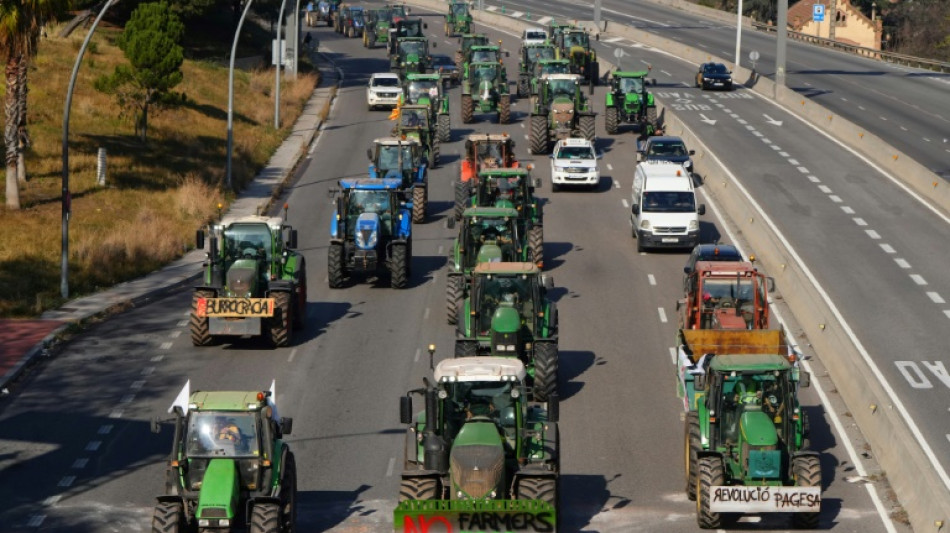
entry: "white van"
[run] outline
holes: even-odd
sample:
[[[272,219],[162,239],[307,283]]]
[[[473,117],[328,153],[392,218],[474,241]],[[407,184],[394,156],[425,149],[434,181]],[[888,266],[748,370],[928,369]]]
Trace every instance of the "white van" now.
[[[637,239],[637,251],[641,252],[648,248],[678,248],[691,249],[699,242],[699,216],[705,214],[705,204],[697,204],[691,176],[681,164],[662,161],[655,162],[643,162],[637,165],[632,188],[631,209],[632,237]]]
[[[530,44],[544,44],[548,39],[547,31],[542,28],[536,27],[530,27],[523,30],[522,41],[523,46],[526,46]]]

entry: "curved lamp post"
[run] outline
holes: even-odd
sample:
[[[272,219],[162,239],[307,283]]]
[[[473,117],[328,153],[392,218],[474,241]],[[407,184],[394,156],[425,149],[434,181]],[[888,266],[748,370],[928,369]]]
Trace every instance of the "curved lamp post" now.
[[[242,26],[253,0],[247,0],[236,30],[232,46],[229,69],[228,100],[227,133],[227,151],[226,174],[226,181],[228,189],[233,189],[232,184],[232,161],[233,139],[233,117],[234,69],[236,50]]]
[[[71,201],[69,187],[68,139],[71,101],[80,65],[86,50],[93,34],[108,8],[119,0],[107,0],[102,9],[94,21],[87,34],[78,53],[71,75],[67,91],[64,109],[62,143],[62,218],[61,273],[61,296],[65,299],[69,297],[68,276],[68,224],[71,207]]]
[[[283,61],[281,34],[284,22],[284,12],[286,4],[286,0],[282,0],[279,12],[276,41],[276,59],[275,94],[274,128],[279,130],[280,124],[280,74]]]

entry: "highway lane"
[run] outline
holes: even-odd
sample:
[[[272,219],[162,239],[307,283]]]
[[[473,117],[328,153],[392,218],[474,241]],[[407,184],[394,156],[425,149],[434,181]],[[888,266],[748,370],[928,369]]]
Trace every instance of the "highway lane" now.
[[[862,126],[943,177],[950,179],[950,114],[946,105],[950,84],[950,78],[945,74],[890,64],[789,40],[787,50],[787,85],[805,97],[815,101],[854,123]],[[604,0],[602,19],[633,27],[699,48],[732,64],[735,57],[736,24],[706,18],[653,2],[635,2],[620,0]],[[546,22],[547,16],[591,21],[593,17],[592,1],[579,2],[535,0],[487,0],[484,5],[499,14],[502,4],[508,13],[521,12],[523,21],[530,13],[532,20]],[[760,74],[774,80],[776,35],[744,29],[742,35],[741,65],[752,68],[748,53],[754,49],[761,55],[754,67]],[[627,49],[635,56],[638,51]]]
[[[0,412],[5,502],[12,502],[0,515],[0,531],[147,531],[153,498],[162,488],[162,461],[168,449],[169,430],[157,437],[148,433],[148,419],[163,414],[186,379],[202,389],[256,389],[276,378],[282,414],[296,419],[291,441],[300,469],[300,531],[385,531],[395,501],[403,441],[396,408],[397,398],[429,372],[425,346],[434,341],[440,358],[451,354],[452,329],[444,323],[444,264],[452,233],[442,225],[452,202],[451,183],[463,131],[507,131],[518,138],[521,160],[534,163],[545,184],[538,193],[547,198],[545,264],[555,278],[561,318],[561,360],[564,529],[568,531],[694,531],[693,507],[682,492],[682,428],[668,353],[674,332],[674,309],[685,255],[674,253],[637,255],[629,238],[628,213],[622,201],[629,193],[634,138],[629,135],[601,139],[603,181],[598,190],[550,194],[546,157],[527,157],[523,133],[525,102],[515,103],[517,123],[501,127],[482,117],[472,126],[459,123],[457,89],[452,91],[454,142],[442,149],[449,160],[432,174],[435,215],[425,224],[414,226],[414,274],[410,288],[401,292],[367,283],[332,292],[325,285],[327,230],[332,209],[326,192],[339,177],[365,173],[364,150],[372,138],[387,133],[386,112],[366,112],[362,84],[370,71],[385,70],[382,50],[364,51],[357,40],[346,40],[320,28],[321,47],[345,70],[346,79],[325,130],[288,195],[291,223],[300,230],[300,244],[308,262],[309,288],[308,326],[289,348],[270,350],[251,340],[202,349],[191,347],[185,320],[191,293],[184,291],[91,328],[32,376],[26,386]],[[804,397],[811,414],[826,481],[824,526],[866,531],[885,531],[863,486],[844,481],[854,473],[840,441],[851,437],[830,435],[826,409],[843,413],[843,406],[820,406],[811,390]],[[785,521],[768,516],[763,521],[737,523],[736,529],[782,529]],[[707,215],[703,229],[711,238],[718,223]],[[442,31],[436,17],[427,17],[431,34]],[[518,49],[511,36],[498,35],[512,52]],[[514,73],[514,56],[506,63]]]

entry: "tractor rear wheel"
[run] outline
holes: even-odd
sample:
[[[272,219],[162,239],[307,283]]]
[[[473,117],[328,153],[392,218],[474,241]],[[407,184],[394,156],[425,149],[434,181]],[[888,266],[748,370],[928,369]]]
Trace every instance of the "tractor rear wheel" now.
[[[535,342],[534,349],[534,367],[535,371],[533,389],[534,401],[544,402],[553,394],[557,392],[558,386],[558,344],[550,342]]]
[[[365,32],[367,43],[367,47],[370,49],[374,49],[376,45],[376,35],[374,31]]]
[[[391,287],[395,289],[402,289],[406,287],[408,282],[408,263],[411,259],[408,256],[408,252],[406,244],[392,244],[392,255],[390,260],[391,276]]]
[[[689,412],[686,416],[684,431],[685,451],[686,492],[689,500],[694,501],[696,498],[696,481],[698,461],[698,453],[701,448],[699,419],[697,412]]]
[[[710,512],[711,494],[712,487],[724,485],[724,478],[723,463],[721,457],[707,456],[699,459],[697,467],[697,486],[696,493],[697,521],[700,528],[707,529],[713,529],[720,528],[722,522],[720,513]]]
[[[341,288],[343,285],[344,276],[343,265],[343,245],[340,243],[331,243],[328,249],[328,284],[330,289]]]
[[[438,134],[440,142],[451,142],[451,119],[448,113],[438,115]]]
[[[274,308],[274,314],[269,321],[269,338],[271,343],[276,347],[284,347],[289,344],[292,331],[292,325],[291,294],[287,292],[276,292],[272,295],[275,301]]]
[[[438,480],[433,478],[405,478],[400,482],[399,497],[400,502],[410,500],[434,500],[439,498]]]
[[[249,533],[279,533],[281,529],[280,510],[278,504],[272,503],[257,503],[253,505],[251,512]]]
[[[471,95],[464,95],[464,93],[461,97],[461,114],[462,122],[467,124],[472,122],[473,118],[474,110],[474,102]]]
[[[412,223],[421,223],[425,221],[426,207],[426,187],[417,186],[413,188],[412,196],[413,200],[412,215]]]
[[[531,254],[530,260],[541,267],[543,264],[543,226],[532,226],[528,233],[528,245],[530,256]]]
[[[557,479],[553,477],[522,477],[518,482],[516,499],[521,500],[540,500],[548,503],[556,507],[557,503]]]
[[[549,140],[548,122],[546,116],[536,115],[532,115],[530,121],[530,150],[532,154],[544,154],[548,152]]]
[[[440,139],[437,133],[432,136],[432,145],[431,149],[432,163],[433,168],[438,166],[440,158]]]
[[[477,341],[460,340],[456,340],[454,352],[455,357],[471,357],[477,355]]]
[[[455,185],[455,204],[454,215],[456,220],[460,220],[465,209],[470,204],[470,183],[468,182],[459,181]]]
[[[579,118],[579,129],[582,137],[589,141],[594,141],[596,136],[595,123],[595,115],[581,115]]]
[[[499,124],[508,124],[510,121],[510,95],[501,95],[499,100],[498,107],[498,120]]]
[[[653,134],[658,129],[657,118],[657,110],[655,106],[647,107],[646,118],[647,122],[653,131],[649,134]]]
[[[462,300],[462,280],[461,276],[448,276],[447,283],[446,303],[447,321],[449,325],[453,325],[457,324],[458,318],[458,310]]]
[[[809,487],[822,487],[821,470],[820,463],[818,457],[813,455],[798,456],[793,458],[792,467],[792,473],[794,477],[796,486]],[[816,512],[813,513],[792,513],[792,522],[794,527],[805,529],[816,529],[819,523],[820,513]]]
[[[215,298],[215,291],[205,290],[196,290],[193,294],[191,315],[190,318],[190,329],[192,341],[194,346],[207,346],[213,343],[214,338],[209,331],[209,321],[208,317],[199,317],[197,314],[199,298]]]
[[[608,134],[614,135],[618,132],[619,112],[618,107],[607,107],[605,111],[605,128]]]
[[[518,80],[517,89],[517,97],[522,98],[529,96],[529,78],[525,75],[520,75]]]
[[[282,472],[283,476],[281,482],[281,513],[282,533],[293,533],[296,529],[297,507],[296,501],[297,495],[297,474],[294,453],[287,451],[282,460]]]
[[[177,533],[188,530],[184,521],[183,507],[181,503],[162,502],[157,505],[154,510],[152,522],[152,533]]]

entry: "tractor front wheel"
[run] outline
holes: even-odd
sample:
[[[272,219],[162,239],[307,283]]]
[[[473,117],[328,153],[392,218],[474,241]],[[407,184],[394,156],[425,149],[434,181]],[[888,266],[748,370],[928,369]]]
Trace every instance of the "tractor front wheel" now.
[[[432,135],[432,144],[431,149],[432,165],[433,169],[439,165],[440,155],[440,139],[438,133]]]
[[[344,277],[343,264],[343,245],[340,243],[332,243],[328,249],[328,284],[330,289],[342,288]]]
[[[209,330],[209,320],[207,316],[203,317],[198,316],[198,303],[200,298],[215,298],[215,292],[208,290],[196,290],[193,294],[191,315],[190,318],[190,329],[192,341],[194,346],[207,346],[213,343],[214,339]]]
[[[417,501],[420,500],[435,500],[439,498],[438,480],[433,478],[406,478],[401,481],[399,492],[399,502],[411,500]]]
[[[284,347],[289,344],[292,331],[291,302],[291,295],[287,292],[276,292],[272,295],[275,301],[274,308],[274,316],[270,317],[269,336],[271,344],[276,347]]]
[[[461,97],[461,114],[462,122],[467,124],[472,122],[474,113],[474,102],[471,95],[464,95],[464,93]]]
[[[557,490],[557,479],[553,477],[522,477],[518,482],[516,498],[519,500],[538,500],[546,502],[550,504],[556,508],[558,499]]]
[[[529,78],[523,75],[519,77],[517,87],[517,97],[522,98],[529,96]]]
[[[257,503],[253,505],[251,512],[249,533],[279,533],[281,529],[280,510],[278,504],[272,503]]]
[[[534,401],[544,402],[553,394],[557,392],[558,386],[558,344],[550,342],[535,342],[534,365],[535,371],[533,389]]]
[[[460,181],[455,184],[455,201],[454,216],[456,220],[460,220],[465,209],[470,202],[470,186],[469,182]]]
[[[188,530],[184,521],[183,507],[181,503],[162,502],[158,504],[154,510],[152,525],[152,533],[178,533]]]
[[[499,124],[508,124],[510,121],[510,95],[501,95],[499,100],[498,107],[498,120]]]
[[[528,245],[531,262],[538,264],[539,268],[543,266],[543,226],[532,226],[528,232]]]
[[[406,287],[408,282],[408,262],[412,259],[408,257],[407,244],[392,244],[392,255],[390,260],[391,280],[391,287],[395,289],[402,289]]]
[[[615,135],[618,131],[619,115],[619,111],[617,107],[607,107],[605,111],[605,128],[608,134]]]
[[[446,113],[438,115],[438,136],[440,142],[451,142],[451,119],[449,113]]]
[[[821,487],[822,484],[820,463],[818,457],[813,455],[803,455],[793,458],[792,467],[792,473],[794,477],[796,486],[809,487]],[[808,529],[816,529],[819,524],[820,512],[812,513],[793,513],[792,518],[793,526],[797,528]]]
[[[366,46],[370,49],[374,49],[376,45],[376,35],[374,31],[368,31],[370,32],[366,32],[368,45]]]
[[[581,115],[579,118],[579,129],[582,137],[589,141],[594,141],[596,136],[595,123],[595,115]]]
[[[281,513],[282,533],[294,533],[296,529],[297,505],[296,506],[297,488],[297,474],[294,453],[287,451],[282,461],[282,465],[283,477],[281,481]]]
[[[530,150],[532,154],[544,154],[548,152],[549,140],[548,122],[546,116],[536,115],[532,115],[530,121]]]
[[[413,205],[412,210],[412,223],[423,223],[425,219],[426,209],[426,187],[417,186],[413,188],[412,195],[412,201]]]
[[[686,416],[684,436],[685,444],[685,452],[686,492],[689,500],[694,501],[696,498],[696,482],[698,457],[698,453],[701,448],[700,436],[700,427],[697,412],[689,412]]]
[[[447,321],[449,325],[453,325],[457,324],[458,318],[458,309],[462,302],[462,280],[461,276],[448,276],[447,283],[446,303]]]
[[[720,514],[710,511],[711,495],[712,487],[724,485],[724,475],[722,458],[713,456],[707,456],[699,459],[697,467],[697,482],[696,495],[697,521],[700,528],[707,529],[716,529],[721,527],[722,520]]]
[[[472,357],[477,355],[477,341],[460,340],[456,340],[454,354],[456,358],[463,357]]]
[[[658,128],[657,110],[655,106],[647,107],[646,118],[647,122],[650,128],[652,128],[651,135],[655,133]]]

